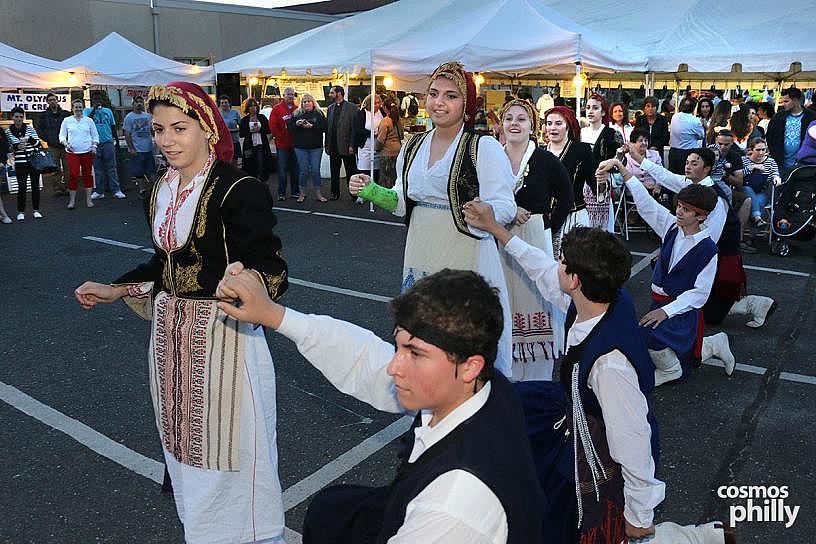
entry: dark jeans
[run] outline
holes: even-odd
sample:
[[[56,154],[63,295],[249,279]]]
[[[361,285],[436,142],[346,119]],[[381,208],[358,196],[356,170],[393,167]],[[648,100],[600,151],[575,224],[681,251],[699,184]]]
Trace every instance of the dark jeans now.
[[[278,195],[285,197],[287,192],[287,184],[286,179],[288,174],[291,191],[291,196],[296,197],[299,193],[300,189],[298,184],[299,174],[298,164],[294,149],[283,149],[277,148],[278,175]]]
[[[104,194],[107,179],[107,188],[114,193],[121,191],[120,187],[116,159],[116,152],[114,143],[111,141],[98,144],[97,151],[94,161],[95,192],[100,195]]]
[[[356,173],[356,161],[354,155],[342,155],[334,153],[329,153],[330,160],[331,180],[331,195],[335,197],[340,197],[340,181],[339,183],[341,161],[345,168],[347,181],[348,184],[348,178]]]
[[[30,168],[30,165],[26,163],[15,163],[15,172],[18,184],[17,201],[17,209],[18,213],[24,212],[26,207],[26,196],[28,180],[31,179],[32,206],[34,210],[39,210],[40,196],[40,173]]]
[[[269,173],[269,165],[265,164],[266,158],[265,150],[263,145],[259,145],[252,148],[252,158],[250,159],[244,158],[244,163],[248,162],[248,160],[252,160],[255,166],[254,170],[250,167],[248,171],[254,172],[256,178],[265,183],[267,180]]]

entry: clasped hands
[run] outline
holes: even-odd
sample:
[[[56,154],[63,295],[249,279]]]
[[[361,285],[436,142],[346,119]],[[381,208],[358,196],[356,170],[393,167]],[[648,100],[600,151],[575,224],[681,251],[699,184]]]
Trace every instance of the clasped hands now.
[[[216,289],[216,297],[220,300],[217,304],[218,308],[229,316],[243,322],[265,325],[277,328],[282,320],[285,309],[271,300],[261,276],[253,270],[245,268],[241,262],[237,261],[228,266]]]

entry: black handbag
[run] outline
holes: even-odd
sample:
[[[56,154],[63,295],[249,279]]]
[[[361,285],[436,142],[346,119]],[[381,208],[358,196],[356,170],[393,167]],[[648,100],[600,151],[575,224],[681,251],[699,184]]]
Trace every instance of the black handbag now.
[[[28,161],[34,170],[40,173],[50,173],[58,171],[58,168],[50,152],[40,147],[33,150],[28,156]]]

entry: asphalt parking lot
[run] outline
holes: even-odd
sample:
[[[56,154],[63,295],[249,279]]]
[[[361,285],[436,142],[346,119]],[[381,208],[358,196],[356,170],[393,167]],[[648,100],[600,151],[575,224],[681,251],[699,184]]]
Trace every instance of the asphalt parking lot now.
[[[135,191],[124,200],[101,199],[94,209],[65,210],[65,201],[45,191],[42,208],[45,219],[0,226],[3,334],[0,348],[0,480],[6,487],[0,498],[0,541],[9,543],[182,542],[182,531],[171,499],[159,495],[161,453],[147,387],[148,325],[119,303],[84,313],[73,298],[73,289],[85,280],[108,281],[148,258],[149,235]],[[763,329],[745,328],[744,319],[731,317],[723,323],[740,367],[729,379],[719,367],[705,365],[685,382],[659,388],[651,398],[661,427],[662,455],[659,475],[667,484],[667,497],[656,518],[686,524],[738,515],[746,499],[721,498],[716,491],[723,486],[789,486],[788,506],[801,506],[794,523],[743,521],[736,525],[740,542],[810,543],[815,533],[816,477],[811,453],[816,445],[813,421],[816,378],[814,347],[816,279],[813,274],[816,243],[796,244],[787,259],[769,255],[763,242],[758,254],[745,256],[750,292],[775,297],[780,308]],[[282,303],[304,312],[323,313],[354,322],[388,339],[393,328],[385,302],[399,290],[405,232],[400,219],[346,199],[336,202],[279,202],[277,232],[282,239],[292,281]],[[394,439],[408,426],[405,418],[380,412],[338,392],[299,355],[289,340],[267,332],[277,374],[280,468],[290,541],[296,543],[310,495],[331,482],[382,484],[390,481],[396,461]],[[649,267],[644,265],[627,283],[641,312],[648,306]],[[642,234],[634,234],[628,244],[639,264],[658,246]],[[12,198],[3,196],[8,210],[14,207]]]

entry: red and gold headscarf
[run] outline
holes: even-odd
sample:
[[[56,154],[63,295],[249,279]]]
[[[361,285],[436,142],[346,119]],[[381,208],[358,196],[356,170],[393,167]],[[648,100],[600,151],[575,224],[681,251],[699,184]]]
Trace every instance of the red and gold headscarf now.
[[[530,101],[523,99],[519,99],[515,98],[505,103],[500,110],[499,115],[500,119],[503,123],[504,117],[509,109],[514,106],[522,107],[528,114],[531,124],[531,138],[533,138],[537,135],[539,119],[538,113],[535,107]]]
[[[547,118],[550,114],[558,114],[564,118],[568,127],[568,132],[567,136],[569,140],[580,142],[581,139],[580,134],[581,130],[580,125],[573,110],[566,106],[556,106],[547,110],[544,117],[545,123]]]
[[[472,73],[465,71],[462,64],[456,61],[452,61],[443,64],[435,69],[430,78],[431,83],[441,76],[452,81],[456,86],[464,98],[464,118],[465,124],[469,129],[473,125],[476,109],[476,98],[477,100],[476,87]]]
[[[147,99],[147,109],[151,108],[150,101],[165,101],[180,109],[186,114],[194,111],[198,118],[201,128],[207,133],[211,134],[208,141],[210,153],[223,162],[231,162],[233,157],[233,142],[229,131],[223,119],[211,97],[198,85],[190,82],[172,82],[165,85],[155,85],[150,88]]]

